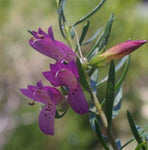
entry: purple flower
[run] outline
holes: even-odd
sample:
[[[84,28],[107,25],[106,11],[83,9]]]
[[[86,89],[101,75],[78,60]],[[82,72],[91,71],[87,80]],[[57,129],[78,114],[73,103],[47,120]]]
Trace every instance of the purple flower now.
[[[51,71],[43,72],[43,74],[47,80],[49,80],[53,86],[63,86],[68,87],[68,99],[70,104],[74,111],[78,113],[79,114],[84,114],[88,112],[88,105],[84,95],[81,87],[79,83],[79,76],[76,64],[74,61],[72,61],[67,64],[60,62],[55,63],[57,64],[51,64],[50,67]]]
[[[32,31],[33,36],[34,37],[30,39],[29,42],[30,45],[39,52],[56,60],[56,61],[60,61],[65,60],[69,62],[70,61],[76,58],[76,54],[73,52],[71,48],[63,43],[62,43],[59,41],[55,40],[52,29],[52,27],[49,27],[48,32],[48,34],[44,32],[40,27],[38,30],[38,32],[34,31]]]
[[[20,89],[20,90],[24,95],[28,97],[34,101],[44,104],[44,106],[41,111],[39,117],[39,124],[40,130],[44,133],[48,135],[54,135],[54,124],[56,109],[56,105],[60,103],[64,98],[58,90],[52,87],[47,86],[43,86],[41,82],[42,81],[38,81],[36,86],[28,85],[28,88],[26,89]]]

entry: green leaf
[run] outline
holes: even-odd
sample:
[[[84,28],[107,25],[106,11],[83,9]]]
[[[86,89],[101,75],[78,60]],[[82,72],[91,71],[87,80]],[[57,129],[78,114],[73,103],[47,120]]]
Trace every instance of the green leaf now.
[[[139,134],[137,130],[136,126],[132,117],[129,111],[127,111],[127,115],[129,124],[132,132],[138,144],[139,144],[143,143],[142,139]],[[143,145],[142,149],[145,150],[145,148]]]
[[[108,128],[110,131],[111,126],[112,118],[113,105],[114,101],[114,94],[115,78],[115,68],[114,61],[111,61],[110,67],[109,70],[109,76],[107,85],[106,94],[106,115],[108,122]]]
[[[121,69],[128,59],[129,56],[126,56],[122,58],[120,62],[116,65],[115,70],[115,72],[117,72]],[[108,75],[106,76],[100,81],[95,85],[98,86],[102,84],[103,83],[108,80]]]
[[[143,130],[141,127],[139,128],[136,127],[138,131],[139,135],[146,137],[148,140],[148,133],[146,132],[145,132],[148,128],[148,124]],[[121,147],[121,149],[122,149],[135,140],[135,137],[132,138]]]
[[[80,44],[81,45],[87,33],[89,26],[90,22],[88,20],[87,22],[84,26],[81,34],[79,42]]]
[[[100,142],[104,148],[106,150],[110,150],[106,144],[106,143],[102,135],[99,124],[97,120],[95,120],[95,125],[96,133],[100,141]]]
[[[102,30],[102,26],[101,28],[99,28],[96,32],[90,39],[83,43],[82,42],[82,46],[86,45],[90,43],[99,35]]]
[[[99,51],[105,46],[106,46],[109,38],[112,26],[113,22],[115,18],[114,19],[114,14],[112,14],[109,19],[105,28],[105,29],[100,45],[99,43],[99,47],[98,51]]]
[[[128,55],[128,59],[126,63],[125,67],[122,74],[120,78],[117,82],[115,86],[115,90],[116,90],[120,87],[122,83],[125,78],[126,74],[127,74],[130,62],[130,55]]]
[[[91,59],[93,56],[94,55],[98,52],[104,47],[106,46],[110,35],[112,24],[114,20],[115,19],[113,13],[108,20],[108,22],[107,23],[104,31],[98,39],[95,44],[90,51],[87,56],[87,58]]]
[[[93,130],[95,130],[95,123],[96,117],[96,113],[95,113],[91,111],[90,110],[88,114],[89,118],[89,121]]]
[[[64,14],[64,10],[66,2],[66,0],[60,0],[59,3],[59,7],[58,11],[59,17],[59,27],[63,37],[65,38],[65,35],[63,29],[65,25],[66,19]]]
[[[113,111],[112,118],[115,118],[118,114],[120,110],[122,101],[123,92],[122,91],[122,87],[120,87],[116,94],[115,99],[114,97]]]
[[[97,67],[97,70],[96,68],[90,77],[90,82],[91,88],[93,91],[94,92],[98,91],[97,90],[96,84],[98,80],[99,74],[99,69]]]
[[[27,30],[27,32],[29,32],[32,36],[33,34],[31,30]]]
[[[136,127],[138,131],[138,132],[141,136],[146,138],[148,142],[148,133],[144,131],[146,131],[148,127],[148,124],[144,129],[137,125],[136,126]]]
[[[147,143],[148,142],[144,142],[140,144],[134,149],[137,150],[141,150],[141,148],[143,148]]]
[[[75,36],[75,32],[72,27],[70,30],[71,39],[72,38],[76,37]]]
[[[102,33],[92,48],[89,52],[87,56],[87,58],[91,59],[92,57],[95,53],[95,52],[101,41],[103,36],[103,33]]]
[[[91,11],[85,16],[83,17],[78,21],[71,26],[75,26],[81,23],[86,20],[99,10],[102,6],[106,0],[101,0],[99,4]]]
[[[80,83],[84,89],[90,92],[91,92],[91,90],[86,78],[86,76],[80,61],[78,57],[77,56],[77,60],[76,61],[79,74],[80,79]]]

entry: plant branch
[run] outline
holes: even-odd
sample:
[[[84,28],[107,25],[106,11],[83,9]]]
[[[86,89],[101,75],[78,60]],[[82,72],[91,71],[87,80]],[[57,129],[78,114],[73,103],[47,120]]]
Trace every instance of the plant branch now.
[[[92,92],[93,96],[93,101],[99,114],[101,119],[103,123],[103,125],[105,128],[108,134],[108,137],[111,144],[114,150],[119,150],[116,144],[115,139],[111,131],[112,130],[108,130],[108,124],[107,119],[103,110],[99,101],[94,92]]]

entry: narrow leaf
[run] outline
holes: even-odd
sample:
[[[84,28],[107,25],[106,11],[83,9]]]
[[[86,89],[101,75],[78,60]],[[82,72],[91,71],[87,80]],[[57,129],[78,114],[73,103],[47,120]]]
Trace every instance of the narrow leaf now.
[[[77,56],[76,64],[77,62],[78,73],[79,71],[80,82],[83,88],[88,91],[90,92],[91,90],[86,78],[86,76],[84,72],[83,68],[80,61],[78,57]]]
[[[116,90],[120,87],[122,83],[125,78],[126,74],[127,74],[130,62],[130,55],[128,55],[128,59],[126,63],[125,67],[122,74],[120,78],[117,82],[115,86],[115,90]]]
[[[94,55],[98,52],[104,47],[106,46],[110,35],[112,24],[114,20],[114,15],[112,14],[108,20],[108,22],[107,23],[104,31],[98,39],[95,44],[90,51],[87,56],[87,58],[91,59],[93,56]]]
[[[111,126],[112,118],[113,105],[114,101],[114,93],[115,79],[115,70],[114,61],[111,61],[109,72],[109,76],[107,85],[106,94],[106,115],[108,122],[108,128],[110,131]]]
[[[116,65],[115,70],[115,72],[117,72],[121,69],[128,59],[128,56],[126,56],[122,58],[120,62]],[[108,75],[106,76],[100,81],[95,85],[98,86],[108,80]]]
[[[120,87],[119,90],[118,90],[114,100],[113,109],[112,119],[113,118],[115,118],[118,114],[120,110],[122,101],[123,92],[122,91],[122,87]]]
[[[121,147],[121,143],[119,139],[117,139],[116,142],[117,147],[120,149]]]
[[[95,113],[90,111],[88,114],[89,118],[89,121],[93,130],[95,130],[95,126],[96,114]]]
[[[137,130],[136,126],[132,117],[129,111],[127,111],[127,115],[129,124],[132,132],[138,144],[139,144],[143,143],[142,139],[139,134]],[[145,150],[145,147],[142,147],[143,150]]]
[[[144,129],[137,125],[136,126],[136,127],[138,131],[138,132],[141,136],[146,138],[146,141],[148,141],[148,133],[144,131],[147,130],[148,126],[147,125]]]
[[[141,150],[141,147],[143,150],[143,147],[148,143],[146,142],[142,142],[144,143],[140,143],[135,149],[136,150]]]
[[[100,141],[100,142],[104,148],[106,150],[110,150],[106,144],[106,143],[102,135],[99,124],[96,119],[95,121],[95,125],[96,133]]]
[[[58,11],[59,17],[59,27],[63,37],[65,38],[65,35],[63,30],[66,20],[64,13],[64,11],[66,0],[60,0],[59,3],[59,7]]]
[[[87,33],[89,26],[90,22],[88,20],[87,22],[84,26],[81,34],[79,42],[80,44],[81,45]]]
[[[73,28],[70,29],[71,38],[74,38],[75,36],[75,30],[74,32]]]
[[[102,26],[101,28],[99,28],[96,32],[90,39],[83,43],[82,42],[82,46],[86,45],[90,43],[99,35],[102,30]]]
[[[96,69],[92,74],[90,78],[90,83],[91,89],[94,90],[92,91],[96,93],[97,89],[96,84],[98,80],[99,74],[99,69]]]
[[[91,11],[85,16],[83,17],[78,21],[71,26],[75,26],[86,20],[99,10],[102,6],[104,4],[105,0],[101,0],[99,4]]]
[[[33,34],[31,30],[27,30],[27,32],[29,32],[32,36]]]
[[[145,138],[148,139],[148,133],[146,132],[145,132],[148,128],[148,124],[144,129],[140,128],[137,128],[139,135],[147,137]],[[135,140],[135,137],[132,138],[121,147],[121,149],[122,149]]]
[[[115,18],[114,19],[114,14],[112,14],[109,19],[105,28],[105,30],[100,44],[99,47],[98,51],[99,51],[105,46],[106,46],[109,38],[112,26],[112,24]]]
[[[98,47],[103,37],[103,32],[99,37],[96,42],[92,48],[89,52],[87,56],[87,58],[91,59],[92,57],[98,49],[97,47]]]

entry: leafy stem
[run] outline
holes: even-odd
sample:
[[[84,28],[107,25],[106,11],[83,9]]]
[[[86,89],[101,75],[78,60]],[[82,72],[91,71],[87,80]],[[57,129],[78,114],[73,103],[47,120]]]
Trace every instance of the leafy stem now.
[[[108,128],[108,124],[107,119],[101,105],[99,101],[94,92],[92,92],[93,96],[93,100],[97,110],[103,123],[103,125],[105,128],[107,132],[109,140],[114,150],[119,150],[116,144],[115,139],[113,135],[111,130],[109,129]]]

